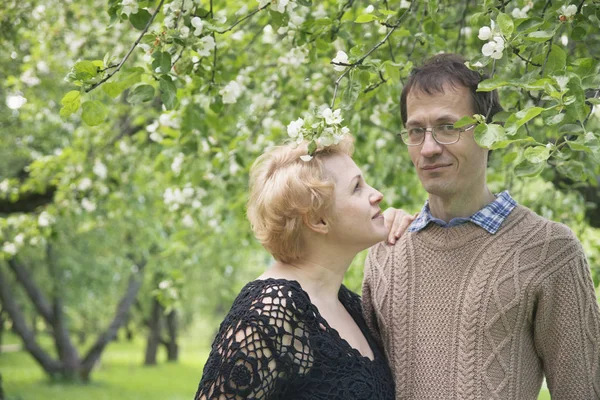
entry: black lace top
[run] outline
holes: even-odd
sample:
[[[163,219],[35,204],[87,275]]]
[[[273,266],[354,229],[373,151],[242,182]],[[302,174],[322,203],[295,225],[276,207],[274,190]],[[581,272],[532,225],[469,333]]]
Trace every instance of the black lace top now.
[[[374,361],[363,356],[338,334],[320,314],[298,282],[281,279],[268,279],[250,282],[241,291],[221,326],[213,344],[195,399],[283,399],[287,400],[304,399],[343,400],[366,399],[373,400],[394,399],[393,379],[383,355],[367,328],[362,313],[360,297],[343,286],[339,290],[339,299],[360,328],[369,343],[374,355]]]

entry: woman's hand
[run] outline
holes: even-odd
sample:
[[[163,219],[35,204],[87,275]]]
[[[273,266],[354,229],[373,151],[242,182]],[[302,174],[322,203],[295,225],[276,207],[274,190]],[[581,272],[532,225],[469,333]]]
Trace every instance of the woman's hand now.
[[[396,240],[400,238],[414,220],[418,214],[411,215],[401,209],[389,208],[383,212],[384,219],[384,223],[389,232],[387,242],[389,244],[395,244]]]

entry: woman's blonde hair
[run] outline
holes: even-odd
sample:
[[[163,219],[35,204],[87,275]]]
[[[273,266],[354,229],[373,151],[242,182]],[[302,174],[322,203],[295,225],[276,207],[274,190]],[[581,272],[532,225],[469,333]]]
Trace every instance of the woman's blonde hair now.
[[[255,236],[277,261],[290,262],[301,257],[304,245],[301,233],[303,221],[310,216],[323,215],[329,211],[333,201],[334,182],[326,176],[323,166],[323,160],[334,155],[345,155],[352,156],[354,149],[353,138],[347,135],[337,144],[316,150],[311,161],[301,161],[300,156],[307,154],[307,143],[303,143],[296,148],[285,145],[272,148],[257,158],[250,171],[249,198],[247,206],[247,214]]]

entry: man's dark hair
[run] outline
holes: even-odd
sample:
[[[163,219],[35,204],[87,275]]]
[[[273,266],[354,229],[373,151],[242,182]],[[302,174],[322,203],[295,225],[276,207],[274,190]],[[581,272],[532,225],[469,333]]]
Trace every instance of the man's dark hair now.
[[[444,85],[449,85],[455,88],[461,86],[468,88],[471,92],[473,108],[476,114],[487,116],[487,123],[491,122],[493,116],[502,110],[499,100],[497,89],[490,92],[477,92],[477,85],[483,80],[489,77],[485,74],[481,74],[466,67],[464,58],[457,54],[448,53],[437,55],[427,60],[421,67],[417,67],[413,69],[402,91],[400,102],[402,123],[406,126],[407,118],[407,106],[406,102],[408,94],[413,90],[418,90],[430,95],[436,93],[444,93]]]

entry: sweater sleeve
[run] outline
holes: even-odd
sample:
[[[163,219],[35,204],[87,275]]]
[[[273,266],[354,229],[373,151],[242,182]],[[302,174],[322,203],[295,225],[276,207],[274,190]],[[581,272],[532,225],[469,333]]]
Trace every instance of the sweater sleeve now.
[[[291,383],[296,375],[305,373],[310,367],[309,363],[312,358],[308,344],[308,335],[304,325],[300,320],[289,290],[285,288],[272,287],[266,289],[262,296],[252,302],[250,308],[245,310],[234,306],[221,325],[212,347],[195,399],[200,400],[217,399],[221,400],[256,399],[284,399]]]
[[[542,281],[538,298],[538,303],[534,326],[534,337],[537,350],[542,360],[548,386],[553,400],[569,399],[574,400],[600,399],[600,313],[588,264],[579,242],[573,236],[573,242],[569,244],[569,257],[551,274]]]

